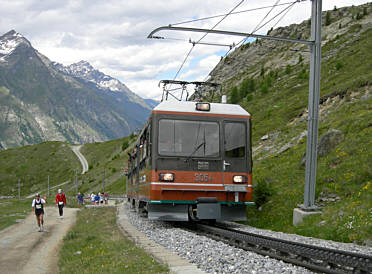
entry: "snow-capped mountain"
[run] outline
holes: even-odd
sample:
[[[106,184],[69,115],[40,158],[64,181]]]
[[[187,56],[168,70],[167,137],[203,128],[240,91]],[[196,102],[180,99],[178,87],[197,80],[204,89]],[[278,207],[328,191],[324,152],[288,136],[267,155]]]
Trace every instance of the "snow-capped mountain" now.
[[[11,55],[16,48],[21,44],[25,44],[27,46],[31,46],[30,42],[26,39],[20,34],[13,30],[12,30],[0,37],[0,62],[6,62],[7,57]]]
[[[64,66],[61,64],[54,62],[51,63],[55,66],[55,68],[68,75],[83,79],[87,81],[92,82],[96,84],[98,88],[106,90],[108,89],[112,91],[127,92],[132,93],[129,88],[118,80],[111,77],[93,68],[89,62],[85,61],[80,61],[80,62],[72,64],[68,66]]]
[[[105,91],[117,92],[121,93],[125,93],[129,100],[140,104],[147,108],[153,109],[154,101],[150,101],[148,102],[131,91],[125,84],[114,78],[103,73],[96,69],[88,62],[83,60],[77,63],[74,63],[68,66],[65,66],[59,63],[52,62],[52,66],[56,69],[65,74],[93,84],[99,89]]]
[[[0,36],[0,150],[18,146],[53,140],[81,143],[103,141],[122,137],[128,135],[136,129],[142,127],[152,109],[143,99],[132,92],[121,82],[96,70],[88,62],[80,62],[66,67],[54,63],[35,49],[27,39],[14,30]]]

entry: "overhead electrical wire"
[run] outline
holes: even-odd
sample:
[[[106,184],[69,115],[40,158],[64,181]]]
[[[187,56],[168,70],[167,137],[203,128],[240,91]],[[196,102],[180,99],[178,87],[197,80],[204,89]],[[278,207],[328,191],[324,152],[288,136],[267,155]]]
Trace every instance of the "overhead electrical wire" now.
[[[274,26],[276,26],[285,16],[289,11],[296,3],[305,1],[307,0],[297,0],[293,2],[287,3],[283,3],[281,4],[277,3],[281,0],[278,0],[273,6],[269,6],[272,8],[270,10],[264,17],[260,22],[254,29],[251,33],[253,34],[255,32],[259,30],[277,17],[284,12],[285,12],[283,16],[276,22]],[[264,21],[274,8],[280,6],[285,5],[283,4],[290,5],[286,7],[276,15],[264,24],[260,26],[260,24]],[[248,38],[247,36],[246,38],[244,38],[228,50],[223,57],[223,58],[227,56],[231,51],[232,50],[245,42]],[[204,81],[208,80],[209,74],[204,78]]]
[[[226,15],[228,14],[220,14],[222,15],[217,15],[206,17],[191,20],[175,23],[169,25],[174,26],[188,23],[192,23],[194,22],[207,20],[216,18],[221,17]],[[275,6],[265,6],[263,7],[262,7],[250,9],[239,11],[228,13],[231,15],[233,15],[248,12],[260,10],[274,7]],[[293,3],[294,2],[285,2],[287,3],[283,3],[276,5],[278,6],[289,5]],[[295,2],[298,2],[307,1],[309,0],[299,0]]]
[[[298,0],[291,3],[291,4],[282,10],[277,14],[269,20],[259,27],[257,25],[253,33],[259,30],[272,21],[280,15],[285,12],[285,14],[277,21],[275,25],[277,25],[284,17],[288,12],[296,3],[301,2],[304,0]],[[243,43],[249,38],[247,37],[243,39],[236,44],[235,43],[235,48],[242,44]],[[223,57],[226,57],[230,52],[233,48],[230,48]]]
[[[284,12],[285,12],[274,25],[275,26],[285,17],[290,10],[296,3],[303,2],[309,0],[297,0],[293,2],[288,2],[279,4],[280,0],[278,0],[274,5],[245,10],[239,11],[233,11],[237,8],[245,1],[243,0],[239,4],[234,7],[229,13],[207,17],[186,21],[181,22],[173,24],[170,24],[170,26],[180,25],[182,24],[194,22],[211,19],[220,17],[224,17],[220,21],[215,24],[210,30],[212,30],[220,24],[224,19],[230,15],[233,15],[253,11],[264,9],[271,8],[269,11],[251,33],[253,33],[259,30],[272,21]],[[174,80],[176,79],[194,48],[195,44],[199,43],[203,39],[209,34],[208,30],[197,42],[193,44],[183,61],[180,67],[175,75],[173,79]],[[288,5],[285,8],[272,18],[262,25],[260,26],[262,23],[272,11],[276,7],[283,6]],[[224,57],[228,55],[231,50],[236,47],[245,42],[249,38],[246,37],[229,49],[224,56]],[[177,40],[185,40],[174,38],[166,38],[164,39]],[[210,76],[207,75],[206,79]],[[171,84],[169,88],[171,88]],[[170,91],[170,89],[167,90]]]
[[[263,18],[257,25],[253,30],[251,33],[252,33],[256,32],[259,28],[259,27],[262,23],[272,11],[275,7],[277,7],[280,1],[281,0],[277,0],[276,2],[268,12]],[[245,39],[247,39],[246,37]]]
[[[174,80],[176,79],[179,73],[183,67],[188,58],[192,51],[195,45],[196,44],[193,44],[183,61],[180,67],[175,75],[173,79]],[[214,25],[211,29],[212,30],[216,27],[227,17],[237,8],[246,0],[243,0],[239,2],[229,13],[225,14],[223,18]],[[208,32],[207,32],[196,42],[198,43],[208,35]],[[170,86],[171,88],[171,85]]]
[[[283,19],[292,8],[294,5],[291,5],[283,15],[284,16],[280,17],[278,21],[274,24],[272,28],[274,29],[279,22]]]

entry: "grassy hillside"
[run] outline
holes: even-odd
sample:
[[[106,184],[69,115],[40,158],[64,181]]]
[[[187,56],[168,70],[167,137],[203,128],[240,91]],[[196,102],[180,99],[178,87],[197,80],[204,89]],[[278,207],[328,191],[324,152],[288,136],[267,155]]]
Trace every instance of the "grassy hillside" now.
[[[324,23],[323,32],[319,136],[331,129],[337,129],[345,133],[345,139],[327,155],[318,158],[316,194],[316,203],[322,206],[322,214],[309,218],[302,224],[297,227],[292,227],[292,217],[293,209],[303,202],[305,168],[301,161],[306,149],[306,138],[304,133],[307,129],[308,78],[309,69],[308,56],[301,47],[299,52],[290,52],[288,46],[279,46],[272,50],[268,50],[272,42],[260,41],[245,45],[233,53],[215,69],[214,75],[224,82],[225,93],[229,95],[230,102],[240,104],[252,114],[253,127],[254,179],[256,187],[255,196],[260,206],[248,210],[249,224],[258,227],[346,242],[370,243],[372,239],[372,98],[371,90],[372,80],[372,3],[360,7],[356,7],[328,12],[329,21]],[[245,55],[251,58],[249,50],[253,53],[268,52],[263,55],[255,54],[256,63],[229,77],[224,64],[233,67]],[[306,21],[300,26],[290,26],[286,31],[293,34],[302,28],[302,33],[308,33]],[[275,63],[275,57],[281,62]],[[267,134],[268,138],[260,139]]]
[[[127,154],[126,149],[131,143],[135,141],[136,136],[132,135],[131,136],[106,142],[87,144],[82,147],[81,151],[87,159],[89,166],[89,171],[82,177],[84,182],[79,191],[86,192],[103,192],[103,171],[104,169],[105,183],[105,192],[112,194],[121,194],[125,193],[125,183],[124,168],[127,163]]]
[[[80,163],[75,155],[71,150],[67,143],[57,142],[46,142],[41,144],[25,146],[20,148],[9,149],[4,151],[0,151],[0,195],[6,196],[13,195],[18,195],[17,183],[19,178],[21,185],[21,196],[25,196],[35,192],[39,192],[46,193],[47,187],[47,177],[50,176],[50,187],[54,186],[70,180],[74,175],[76,169],[82,170]]]

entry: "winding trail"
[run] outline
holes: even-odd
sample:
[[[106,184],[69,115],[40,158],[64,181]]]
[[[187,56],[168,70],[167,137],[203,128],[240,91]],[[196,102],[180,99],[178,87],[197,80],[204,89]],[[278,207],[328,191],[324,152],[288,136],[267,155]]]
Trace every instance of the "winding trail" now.
[[[82,173],[80,174],[83,174],[88,171],[88,163],[85,157],[81,154],[80,149],[82,146],[83,145],[80,145],[76,146],[69,146],[76,155],[80,161],[82,166]]]
[[[75,222],[78,209],[74,208],[64,208],[64,219],[58,219],[58,208],[49,206],[44,208],[45,212],[44,220],[45,218],[44,232],[38,232],[35,215],[32,213],[21,223],[8,227],[0,232],[0,273],[36,273],[40,274],[47,273],[58,273],[58,253],[61,246],[63,238]],[[31,210],[31,201],[30,208]]]

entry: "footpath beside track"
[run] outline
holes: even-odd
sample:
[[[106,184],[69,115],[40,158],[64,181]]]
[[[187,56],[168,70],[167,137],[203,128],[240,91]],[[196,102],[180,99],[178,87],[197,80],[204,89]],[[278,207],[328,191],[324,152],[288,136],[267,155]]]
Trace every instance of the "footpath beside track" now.
[[[67,233],[75,222],[78,209],[74,208],[65,208],[63,220],[58,218],[58,208],[47,206],[45,209],[45,219],[44,232],[39,232],[36,224],[35,215],[31,214],[24,220],[20,223],[14,225],[0,231],[0,273],[36,273],[41,274],[58,272],[58,254],[63,238]],[[31,209],[31,201],[30,206]]]
[[[180,274],[201,274],[205,273],[192,264],[178,256],[178,255],[171,252],[162,246],[149,239],[141,232],[131,225],[126,214],[126,210],[129,210],[126,203],[122,203],[117,206],[117,224],[120,229],[123,233],[127,237],[140,246],[155,257],[158,261],[164,264],[168,265],[171,273]]]

